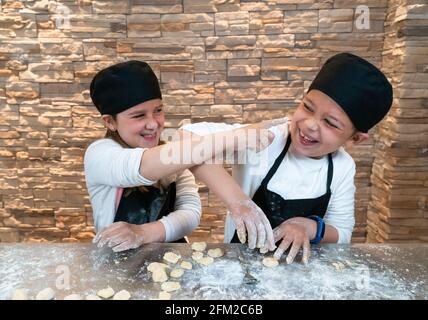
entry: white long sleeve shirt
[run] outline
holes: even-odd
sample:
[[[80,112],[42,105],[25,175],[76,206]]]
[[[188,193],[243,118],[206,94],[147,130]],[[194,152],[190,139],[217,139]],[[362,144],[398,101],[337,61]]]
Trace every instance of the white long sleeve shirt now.
[[[96,232],[100,231],[105,227],[113,223],[116,212],[116,196],[118,188],[122,188],[153,185],[156,181],[149,180],[140,175],[140,165],[143,153],[147,149],[141,148],[124,148],[114,140],[106,138],[95,141],[87,148],[84,158],[84,165],[85,177],[92,207]],[[194,177],[188,169],[176,175],[176,198],[174,211],[158,220],[164,225],[166,233],[165,242],[170,242],[181,238],[193,231],[199,225],[201,213],[201,203]]]
[[[267,186],[268,190],[275,192],[285,199],[306,199],[318,197],[326,193],[326,187],[328,163],[327,156],[317,159],[294,155],[289,149],[281,164]],[[354,215],[354,199],[355,187],[354,183],[355,169],[355,161],[342,147],[333,154],[333,176],[331,186],[332,195],[323,221],[336,228],[339,236],[338,243],[350,243],[355,220]],[[249,154],[249,163],[232,165],[232,175],[247,195],[252,198],[274,162],[285,146],[288,134],[288,125],[284,124],[270,129],[276,136],[269,147],[258,153]],[[203,122],[184,126],[183,129],[199,135],[204,135],[233,129],[242,125],[230,125],[222,123],[211,123]],[[229,213],[226,218],[224,242],[230,242],[235,231],[235,227]]]

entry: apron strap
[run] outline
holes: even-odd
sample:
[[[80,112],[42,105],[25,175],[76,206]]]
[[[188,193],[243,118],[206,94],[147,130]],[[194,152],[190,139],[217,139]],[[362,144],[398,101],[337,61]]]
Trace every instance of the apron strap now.
[[[120,201],[124,190],[124,188],[119,188],[121,187],[117,188],[115,202],[115,211],[116,213],[119,206]]]
[[[280,154],[276,159],[274,163],[270,169],[268,173],[263,180],[261,184],[262,185],[266,187],[270,180],[277,170],[285,156],[285,155],[287,152],[291,143],[291,138],[289,134],[287,140],[285,147]]]
[[[328,172],[327,177],[326,188],[327,192],[331,192],[330,188],[332,180],[333,172],[333,168],[332,153],[329,153],[328,156]]]

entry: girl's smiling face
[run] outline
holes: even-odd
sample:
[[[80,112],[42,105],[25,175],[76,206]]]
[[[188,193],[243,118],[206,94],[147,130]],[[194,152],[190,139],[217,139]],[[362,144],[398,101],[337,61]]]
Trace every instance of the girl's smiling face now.
[[[293,153],[304,156],[315,158],[319,158],[335,151],[345,144],[350,147],[351,145],[359,143],[367,139],[368,135],[364,133],[357,132],[351,121],[347,115],[337,103],[324,93],[318,90],[311,90],[305,96],[293,115],[290,127],[290,131],[292,142],[290,147]]]
[[[143,148],[151,148],[157,146],[160,138],[161,133],[164,127],[164,115],[162,101],[161,99],[153,99],[134,106],[118,114],[114,118],[110,115],[103,115],[102,118],[106,126],[112,131],[117,131],[122,140],[130,147],[134,148],[138,147]]]

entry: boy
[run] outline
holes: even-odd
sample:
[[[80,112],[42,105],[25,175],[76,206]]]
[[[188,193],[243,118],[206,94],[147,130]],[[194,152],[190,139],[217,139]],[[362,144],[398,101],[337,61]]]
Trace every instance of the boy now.
[[[277,260],[290,247],[286,261],[290,264],[303,246],[303,262],[308,263],[310,243],[328,242],[333,243],[349,243],[354,225],[355,162],[342,146],[351,147],[368,139],[368,130],[381,121],[390,109],[392,102],[392,87],[380,70],[362,58],[348,53],[341,53],[330,58],[323,66],[309,88],[307,93],[297,108],[290,123],[272,128],[275,137],[270,147],[253,156],[268,159],[266,168],[259,169],[264,163],[260,161],[257,169],[253,164],[234,165],[232,169],[234,181],[220,165],[202,165],[191,169],[196,177],[205,181],[209,188],[225,201],[229,209],[237,206],[244,197],[243,193],[252,198],[255,204],[263,210],[274,229],[275,242],[281,241],[274,255]],[[201,135],[226,129],[224,124],[201,123],[186,126],[182,129]],[[237,242],[235,227],[228,214],[226,219],[225,232],[225,242]]]

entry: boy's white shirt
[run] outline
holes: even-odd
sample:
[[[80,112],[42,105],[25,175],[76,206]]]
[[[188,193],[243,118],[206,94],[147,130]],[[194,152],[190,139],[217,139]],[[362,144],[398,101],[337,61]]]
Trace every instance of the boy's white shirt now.
[[[320,159],[314,159],[307,157],[297,156],[288,151],[280,166],[268,184],[268,190],[275,192],[285,199],[305,199],[318,197],[326,193],[326,187],[328,163],[327,155]],[[339,236],[338,243],[350,243],[355,220],[354,215],[354,201],[355,187],[354,183],[355,169],[355,161],[342,147],[333,154],[333,176],[331,186],[332,195],[323,221],[336,228]],[[288,134],[288,124],[283,124],[270,129],[275,135],[273,142],[264,150],[258,153],[249,153],[250,164],[232,164],[232,175],[247,195],[252,198],[274,162],[285,146]],[[214,123],[202,122],[183,126],[183,129],[199,135],[204,135],[216,132],[231,130],[241,126],[240,124],[230,125],[222,123]],[[235,227],[229,213],[226,218],[225,227],[224,242],[230,242],[235,231]]]
[[[156,181],[149,180],[140,175],[140,165],[143,152],[147,149],[141,148],[124,148],[112,139],[101,139],[94,142],[87,148],[84,158],[84,167],[86,183],[93,211],[95,229],[98,233],[105,227],[113,223],[116,212],[116,193],[119,188],[153,185]],[[193,231],[199,224],[201,213],[201,203],[194,177],[189,170],[185,170],[177,175],[176,184],[176,198],[174,211],[159,220],[165,226],[166,236],[165,242],[173,241],[181,238]]]

